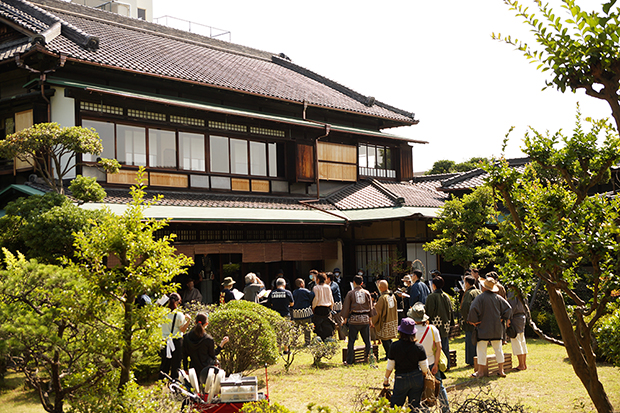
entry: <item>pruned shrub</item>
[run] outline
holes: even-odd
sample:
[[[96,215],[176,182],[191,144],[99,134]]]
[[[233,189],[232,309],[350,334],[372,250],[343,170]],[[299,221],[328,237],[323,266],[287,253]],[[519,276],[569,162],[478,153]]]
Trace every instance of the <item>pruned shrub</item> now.
[[[240,309],[233,306],[223,306],[213,310],[209,315],[209,324],[207,328],[208,333],[212,335],[217,344],[224,336],[228,336],[230,341],[223,349],[219,356],[221,366],[228,374],[248,371],[262,366],[266,363],[275,364],[278,355],[276,333],[266,317],[258,312]]]
[[[309,351],[313,356],[314,359],[313,366],[319,367],[322,359],[331,359],[338,351],[340,347],[337,341],[331,338],[327,338],[324,342],[321,338],[317,336],[312,341],[309,347]]]

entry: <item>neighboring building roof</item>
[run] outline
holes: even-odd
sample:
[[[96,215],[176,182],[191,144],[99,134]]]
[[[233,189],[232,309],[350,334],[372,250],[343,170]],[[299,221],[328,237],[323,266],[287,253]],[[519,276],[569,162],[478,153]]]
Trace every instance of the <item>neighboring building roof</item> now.
[[[5,211],[4,209],[8,203],[22,197],[34,195],[44,195],[47,191],[38,189],[31,186],[25,185],[13,184],[0,191],[0,216],[5,216]]]
[[[326,78],[294,64],[285,58],[269,53],[131,18],[58,0],[35,0],[31,3],[24,0],[0,0],[0,21],[7,20],[36,34],[16,44],[0,45],[0,61],[11,59],[35,43],[39,43],[52,52],[65,54],[69,60],[106,66],[140,74],[161,77],[293,102],[387,119],[406,125],[415,124],[414,114],[390,106],[358,93]]]
[[[484,185],[485,181],[489,174],[484,169],[476,168],[476,169],[458,174],[458,175],[442,180],[441,185],[438,189],[439,190],[447,192],[467,190],[472,189]],[[510,167],[515,168],[520,172],[522,172],[530,161],[529,157],[525,157],[523,158],[515,158],[507,160]]]

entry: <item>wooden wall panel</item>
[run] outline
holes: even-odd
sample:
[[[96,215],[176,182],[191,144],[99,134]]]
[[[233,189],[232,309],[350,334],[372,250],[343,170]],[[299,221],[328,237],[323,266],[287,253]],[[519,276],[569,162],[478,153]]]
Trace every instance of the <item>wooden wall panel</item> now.
[[[399,167],[400,176],[396,178],[402,181],[407,181],[413,179],[414,175],[413,170],[412,148],[408,146],[400,147],[399,153],[400,151],[400,169]]]
[[[314,166],[314,147],[311,145],[297,144],[297,161],[296,165],[297,179],[299,181],[310,181],[315,179]]]
[[[319,162],[319,178],[323,180],[329,180],[346,181],[355,182],[357,179],[357,169],[355,165],[342,164],[322,162]]]
[[[269,193],[270,189],[269,181],[263,180],[255,180],[253,179],[251,183],[251,188],[252,192],[264,192]]]
[[[244,191],[249,192],[250,190],[250,180],[248,179],[232,178],[231,181],[231,189],[234,191]]]
[[[323,142],[318,142],[318,157],[319,161],[327,161],[341,163],[357,164],[357,147],[355,146]]]
[[[179,254],[184,254],[184,255],[193,259],[195,255],[194,245],[174,245],[175,249],[176,249],[175,253],[178,255]]]
[[[137,184],[137,176],[136,171],[130,170],[121,170],[117,173],[113,174],[107,174],[107,183],[120,184],[131,184],[129,185]],[[146,183],[149,184],[149,182]]]
[[[153,186],[160,186],[182,188],[188,188],[188,176],[186,175],[164,173],[150,172],[150,184]]]

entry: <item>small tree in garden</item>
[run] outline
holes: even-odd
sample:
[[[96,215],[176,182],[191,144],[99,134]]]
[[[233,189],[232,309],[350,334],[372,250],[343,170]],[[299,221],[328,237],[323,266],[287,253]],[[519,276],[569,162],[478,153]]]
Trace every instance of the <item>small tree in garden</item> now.
[[[293,321],[282,318],[278,323],[274,326],[277,338],[279,348],[287,348],[288,350],[287,354],[282,353],[281,357],[284,363],[285,372],[288,372],[294,361],[296,355],[306,350],[304,334],[312,331],[312,326],[309,324],[297,324]]]
[[[583,130],[579,112],[572,136],[564,136],[561,132],[544,135],[532,130],[526,134],[524,151],[534,163],[522,174],[501,161],[486,166],[490,175],[489,183],[510,214],[499,225],[503,250],[507,262],[504,273],[538,277],[544,283],[571,364],[599,412],[612,412],[613,408],[598,377],[596,358],[593,346],[593,330],[598,321],[609,312],[613,293],[620,290],[619,266],[620,262],[619,226],[620,218],[620,199],[616,196],[610,197],[602,194],[590,195],[589,190],[609,178],[609,168],[620,160],[620,140],[607,121],[592,121],[591,131]],[[590,288],[585,291],[575,288],[580,281]]]
[[[155,238],[155,232],[167,226],[168,220],[145,219],[144,211],[151,203],[145,200],[144,168],[138,171],[138,184],[131,188],[132,201],[123,215],[119,216],[109,213],[87,231],[81,231],[76,235],[75,244],[77,264],[72,265],[92,286],[94,293],[108,304],[111,317],[105,320],[108,340],[119,343],[120,354],[114,361],[120,368],[119,390],[130,380],[133,355],[136,351],[159,345],[161,339],[159,324],[166,310],[156,306],[138,307],[135,301],[138,296],[145,293],[155,296],[174,291],[176,285],[170,283],[176,275],[181,274],[186,266],[191,265],[192,260],[181,254],[176,254],[175,248],[171,245],[174,235],[166,236],[159,239]],[[108,260],[113,257],[118,260],[118,264],[108,265]]]
[[[489,187],[483,186],[476,188],[473,192],[462,197],[446,201],[439,214],[438,218],[430,224],[430,228],[437,233],[436,239],[424,244],[424,250],[436,255],[441,255],[446,261],[454,263],[464,268],[468,268],[473,263],[484,266],[494,260],[496,251],[495,234],[489,225],[494,219],[493,194]]]
[[[94,386],[98,386],[113,368],[107,353],[115,346],[108,341],[103,325],[97,319],[104,307],[80,275],[71,270],[56,266],[39,264],[35,261],[28,261],[21,255],[15,256],[4,248],[4,264],[7,268],[0,272],[0,338],[8,351],[12,362],[25,376],[27,381],[35,390],[45,411],[52,413],[62,413],[67,402],[78,399]]]
[[[309,348],[310,353],[313,355],[313,366],[320,367],[322,359],[330,359],[337,354],[340,347],[337,341],[332,338],[328,338],[324,341],[318,336],[313,339]]]
[[[5,140],[0,141],[0,156],[8,158],[17,158],[31,165],[34,169],[54,191],[63,194],[62,179],[77,165],[72,158],[75,154],[86,154],[99,155],[103,149],[100,137],[94,130],[77,126],[64,128],[55,123],[40,123],[8,136]],[[100,165],[109,172],[113,173],[118,171],[120,164],[107,160]]]

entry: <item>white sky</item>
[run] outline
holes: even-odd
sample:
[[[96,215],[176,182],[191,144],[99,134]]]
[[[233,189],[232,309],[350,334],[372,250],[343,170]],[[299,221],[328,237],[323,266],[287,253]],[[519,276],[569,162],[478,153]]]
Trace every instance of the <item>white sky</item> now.
[[[428,170],[439,158],[462,162],[474,156],[500,156],[503,137],[511,126],[516,126],[506,153],[510,157],[519,157],[522,138],[529,125],[541,131],[563,129],[568,133],[574,125],[576,102],[580,102],[583,115],[595,117],[610,117],[610,111],[605,103],[589,97],[582,92],[562,94],[552,89],[543,90],[545,76],[512,47],[491,39],[492,31],[527,39],[529,30],[501,0],[386,0],[382,1],[316,0],[306,2],[286,0],[153,0],[155,17],[168,15],[231,31],[232,42],[275,53],[284,52],[294,62],[359,92],[396,107],[415,113],[421,123],[411,127],[391,129],[386,131],[415,139],[428,141],[429,145],[414,145],[414,171]],[[601,1],[579,0],[583,7],[600,8]],[[532,0],[522,0],[526,4],[533,4]],[[566,13],[558,7],[556,13]]]

